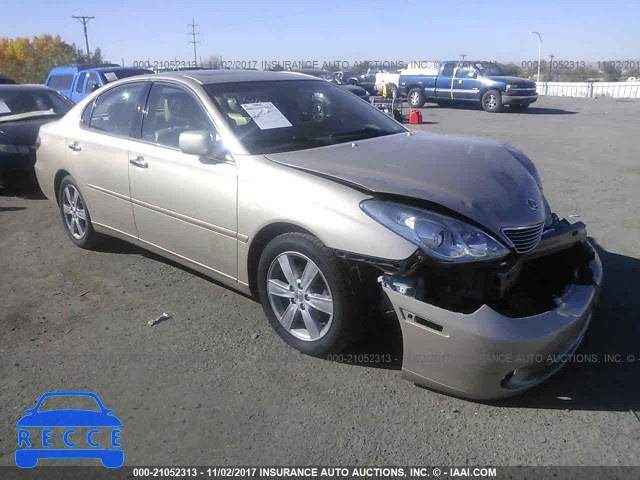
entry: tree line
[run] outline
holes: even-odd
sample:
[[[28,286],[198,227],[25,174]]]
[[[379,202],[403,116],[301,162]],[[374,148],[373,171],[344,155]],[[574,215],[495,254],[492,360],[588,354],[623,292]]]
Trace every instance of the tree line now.
[[[49,70],[54,66],[81,63],[104,63],[100,47],[88,54],[74,44],[67,43],[58,35],[43,34],[39,36],[10,38],[0,36],[0,74],[7,76],[19,83],[44,83]]]

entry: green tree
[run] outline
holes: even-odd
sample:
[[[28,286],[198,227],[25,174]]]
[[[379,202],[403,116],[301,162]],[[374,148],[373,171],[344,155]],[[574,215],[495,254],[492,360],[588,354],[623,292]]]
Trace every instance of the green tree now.
[[[63,41],[60,36],[54,36],[47,33],[33,38],[22,37],[14,38],[0,37],[0,72],[21,83],[43,83],[49,70],[54,66],[88,62],[93,63],[103,63],[101,48],[96,48],[94,52],[87,56],[74,44],[69,44]]]

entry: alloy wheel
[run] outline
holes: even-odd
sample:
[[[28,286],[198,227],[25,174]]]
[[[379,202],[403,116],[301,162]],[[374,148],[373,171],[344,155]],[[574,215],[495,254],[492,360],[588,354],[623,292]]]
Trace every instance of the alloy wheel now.
[[[288,251],[280,254],[274,259],[269,268],[267,276],[267,290],[270,304],[276,317],[287,332],[299,339],[305,341],[315,341],[321,338],[329,331],[334,313],[333,297],[327,280],[316,264],[309,258],[297,252]]]
[[[79,192],[75,186],[71,184],[64,186],[62,204],[64,217],[67,229],[75,239],[80,240],[85,236],[87,228],[87,219],[85,207]]]

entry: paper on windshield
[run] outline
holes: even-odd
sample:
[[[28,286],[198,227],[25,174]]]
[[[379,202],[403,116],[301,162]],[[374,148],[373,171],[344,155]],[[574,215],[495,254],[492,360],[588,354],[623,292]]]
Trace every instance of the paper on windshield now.
[[[108,72],[104,73],[104,76],[108,82],[111,82],[117,80],[118,78],[114,72]]]
[[[282,113],[270,102],[262,102],[258,103],[253,103],[241,104],[242,108],[247,112],[259,128],[263,130],[287,127],[291,127],[292,125]]]

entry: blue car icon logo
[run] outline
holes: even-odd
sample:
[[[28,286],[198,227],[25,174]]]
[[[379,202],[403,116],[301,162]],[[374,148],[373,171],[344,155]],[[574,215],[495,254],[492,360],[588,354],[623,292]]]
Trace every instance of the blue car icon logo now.
[[[114,414],[114,410],[105,408],[97,395],[91,392],[73,391],[57,391],[43,394],[34,408],[25,410],[26,415],[17,422],[18,432],[18,447],[15,453],[16,466],[23,468],[34,468],[40,459],[100,459],[104,467],[117,468],[124,464],[124,454],[120,444],[122,423]],[[83,408],[46,408],[52,405],[82,405]]]

